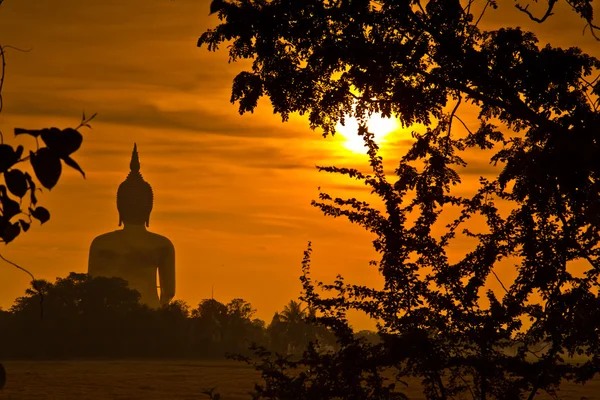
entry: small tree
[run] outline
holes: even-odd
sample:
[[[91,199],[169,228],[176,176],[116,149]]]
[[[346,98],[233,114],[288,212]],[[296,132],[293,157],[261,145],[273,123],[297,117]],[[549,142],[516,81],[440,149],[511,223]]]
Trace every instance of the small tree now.
[[[17,128],[13,131],[15,135],[29,135],[35,138],[37,151],[30,150],[26,155],[22,145],[15,146],[5,143],[4,134],[0,131],[0,174],[5,182],[0,187],[0,243],[8,244],[17,238],[21,234],[28,231],[34,219],[42,224],[50,220],[50,213],[45,207],[38,205],[37,192],[42,192],[40,185],[50,191],[58,182],[62,171],[62,163],[77,170],[85,177],[85,173],[78,164],[71,156],[78,150],[81,145],[83,138],[78,129],[82,127],[90,127],[89,123],[96,115],[87,119],[84,112],[81,123],[75,128],[62,129],[52,128],[36,130]],[[2,87],[4,82],[6,65],[5,58],[6,50],[13,47],[0,44],[0,114],[3,107]],[[0,253],[0,258],[6,262],[30,275],[35,285],[35,278],[28,270],[7,259]],[[28,161],[37,180],[26,170],[19,168]],[[38,288],[34,286],[40,295],[40,315],[43,315],[42,303],[44,298]],[[29,201],[27,206],[22,202],[27,195]],[[4,368],[0,363],[0,370],[4,378]],[[39,141],[40,137],[45,147],[40,147]],[[0,0],[0,7],[4,1]]]
[[[575,47],[565,49],[540,44],[534,33],[510,26],[486,31],[477,26],[488,10],[510,5],[488,0],[482,9],[474,1],[434,0],[369,1],[213,0],[211,8],[223,23],[203,34],[197,43],[213,51],[228,41],[230,60],[252,59],[252,68],[234,78],[231,101],[238,103],[240,113],[254,110],[260,97],[266,95],[285,122],[291,113],[308,114],[311,128],[322,128],[325,136],[334,133],[336,124],[349,116],[357,119],[368,150],[371,173],[349,168],[319,167],[320,171],[341,174],[364,182],[383,203],[383,210],[361,200],[336,198],[322,192],[314,203],[327,215],[348,218],[376,235],[373,245],[382,258],[372,262],[386,279],[383,289],[346,284],[341,276],[331,285],[310,280],[310,247],[305,254],[303,279],[305,301],[320,312],[319,320],[336,332],[341,349],[327,355],[309,349],[300,362],[270,361],[268,352],[257,349],[266,385],[258,386],[256,398],[317,399],[379,399],[400,397],[394,385],[384,383],[380,370],[390,370],[397,379],[407,376],[420,377],[427,399],[453,399],[469,396],[475,399],[533,399],[540,389],[554,395],[564,380],[582,383],[592,378],[600,369],[600,328],[598,288],[599,258],[600,163],[599,132],[600,61]],[[374,113],[397,117],[407,127],[422,123],[426,132],[413,132],[414,144],[403,156],[390,183],[367,122]],[[463,156],[467,150],[503,168],[493,179],[482,178],[473,196],[458,194],[462,168],[470,169]],[[596,38],[592,0],[548,1],[546,10],[538,17],[518,1],[515,5],[525,17],[542,24],[564,3],[584,20],[588,29]],[[348,309],[362,310],[377,321],[382,342],[375,345],[354,337],[345,316]],[[449,261],[449,250],[460,233],[476,242],[474,248],[458,261]],[[458,115],[461,104],[466,103],[479,109],[479,127],[469,127]],[[501,261],[515,260],[515,281],[502,282],[496,272]],[[459,216],[441,230],[440,214],[453,209]],[[587,355],[583,363],[565,363],[564,355]],[[502,349],[518,340],[523,345],[511,356]],[[587,263],[583,276],[574,274],[573,261]],[[549,345],[533,359],[527,357],[540,342]],[[485,220],[485,226],[467,225],[474,218]],[[491,281],[497,281],[503,292],[488,289]],[[289,368],[309,367],[306,372],[292,374]],[[325,299],[319,289],[336,293]],[[464,135],[452,128],[462,124]]]

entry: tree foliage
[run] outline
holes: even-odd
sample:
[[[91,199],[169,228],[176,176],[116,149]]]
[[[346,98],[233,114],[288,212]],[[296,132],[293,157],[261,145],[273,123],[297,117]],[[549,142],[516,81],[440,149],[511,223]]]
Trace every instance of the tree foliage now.
[[[83,138],[78,129],[83,126],[89,127],[89,122],[95,115],[87,119],[84,113],[81,124],[76,128],[67,128],[63,130],[56,128],[49,128],[38,130],[15,128],[14,135],[29,135],[36,138],[37,148],[35,152],[30,150],[29,155],[23,156],[24,148],[21,144],[16,147],[4,143],[0,144],[0,174],[3,174],[5,184],[0,186],[0,202],[2,206],[2,212],[0,216],[0,242],[7,244],[13,241],[20,233],[27,232],[34,218],[43,224],[50,219],[50,212],[44,207],[38,205],[37,192],[42,190],[38,185],[50,190],[57,184],[61,176],[63,163],[79,171],[85,178],[85,174],[76,161],[71,158],[71,154],[78,150],[82,142]],[[36,182],[28,171],[20,168],[17,164],[26,162],[28,160],[39,183]],[[29,205],[25,208],[22,201],[28,195]],[[46,147],[39,147],[38,137],[44,143]]]
[[[4,184],[0,184],[0,243],[8,244],[17,238],[21,234],[28,231],[33,221],[37,219],[42,225],[50,219],[50,213],[48,209],[38,204],[37,193],[42,191],[39,185],[49,190],[57,184],[61,176],[63,163],[78,171],[85,177],[85,173],[71,155],[80,148],[83,138],[78,129],[82,127],[90,127],[89,123],[95,116],[86,119],[85,112],[80,125],[75,128],[58,129],[54,127],[37,130],[14,128],[14,135],[29,135],[35,138],[36,144],[36,151],[29,150],[29,155],[24,154],[25,148],[21,145],[16,146],[5,143],[4,135],[0,130],[0,174],[3,178]],[[4,83],[6,62],[5,54],[8,49],[20,50],[8,45],[0,45],[0,114],[4,105],[2,93]],[[2,260],[23,271],[30,275],[35,283],[35,278],[28,270],[7,259],[0,254]],[[6,380],[6,375],[3,365],[0,363],[0,390]],[[43,294],[34,285],[40,296],[39,315],[43,317]],[[27,170],[27,161],[33,171],[33,177]],[[41,147],[38,138],[41,138],[45,147]],[[23,203],[23,199],[28,197],[28,205]],[[4,1],[0,0],[0,7]]]
[[[0,347],[0,358],[13,358],[62,359],[88,357],[115,358],[139,357],[144,358],[194,358],[198,359],[223,358],[229,353],[249,355],[248,347],[252,344],[276,351],[274,339],[264,321],[254,317],[255,309],[245,300],[236,297],[226,304],[212,298],[203,300],[193,309],[180,299],[158,309],[152,309],[140,304],[140,293],[129,288],[127,282],[119,278],[94,277],[81,273],[70,273],[66,278],[59,277],[53,282],[38,280],[33,284],[40,291],[27,289],[24,295],[16,299],[8,311],[0,311],[0,342],[12,345]],[[294,337],[283,336],[276,339],[283,340],[285,349],[295,347]],[[39,305],[40,295],[44,298],[45,317],[39,319]],[[311,332],[309,324],[305,322],[304,333]],[[287,324],[283,323],[283,332],[289,332]],[[305,343],[317,338],[305,337]],[[302,330],[302,326],[294,325],[295,330]],[[287,356],[288,352],[283,350],[282,355]]]
[[[485,1],[483,9],[474,1],[442,0],[419,1],[311,0],[300,2],[288,0],[214,0],[210,7],[222,23],[202,34],[197,44],[214,51],[227,41],[230,60],[251,59],[251,70],[239,73],[233,81],[231,101],[239,105],[240,114],[254,110],[260,97],[266,96],[285,122],[291,113],[308,114],[311,129],[321,128],[325,136],[334,133],[336,124],[351,115],[359,121],[358,133],[366,142],[372,173],[332,166],[318,168],[364,182],[383,202],[383,210],[356,199],[341,199],[322,192],[313,204],[329,216],[346,218],[376,235],[373,245],[382,258],[373,262],[386,280],[383,289],[345,283],[341,276],[331,285],[310,279],[310,248],[306,254],[303,277],[304,298],[318,313],[318,321],[336,332],[340,349],[324,354],[309,351],[293,367],[311,366],[308,376],[284,370],[267,376],[267,389],[256,398],[323,399],[383,399],[387,385],[374,372],[386,368],[398,379],[411,375],[421,378],[427,399],[511,399],[532,398],[541,390],[554,395],[564,380],[582,383],[592,378],[600,370],[599,273],[600,149],[598,139],[600,123],[600,61],[576,47],[560,48],[539,42],[534,32],[508,26],[484,31],[479,25],[487,10],[511,7],[510,2]],[[397,117],[405,127],[423,124],[426,132],[412,131],[414,143],[402,156],[391,181],[384,171],[383,160],[365,122],[374,113]],[[474,195],[458,191],[468,165],[464,156],[466,151],[502,168],[492,179],[481,177]],[[359,309],[377,321],[381,343],[367,343],[351,335],[346,312]],[[592,0],[565,1],[595,36]],[[461,260],[451,262],[450,251],[461,233],[477,243]],[[551,16],[559,0],[547,0],[547,11],[537,16],[519,1],[514,3],[525,18],[541,23]],[[470,127],[458,116],[462,103],[478,108],[478,126]],[[514,260],[514,282],[502,282],[496,271],[505,266]],[[440,232],[440,216],[445,210],[453,210],[459,215]],[[522,345],[512,356],[503,349],[519,341]],[[586,362],[566,362],[566,356],[585,355]],[[497,281],[503,292],[489,290],[491,281]],[[485,220],[485,226],[468,225],[475,218]],[[269,360],[269,352],[256,351],[260,359]],[[463,135],[452,128],[459,123],[466,129]],[[574,262],[584,265],[582,273],[575,273]],[[548,344],[544,352],[534,350],[541,343]],[[347,367],[345,380],[337,376]]]
[[[83,112],[82,122],[75,128],[60,129],[56,128],[32,129],[14,128],[14,136],[28,135],[35,138],[36,151],[29,150],[27,155],[23,145],[16,146],[5,143],[4,133],[0,132],[0,173],[3,178],[4,184],[0,185],[0,242],[7,244],[11,242],[24,232],[28,231],[34,219],[42,224],[50,220],[50,213],[45,207],[38,205],[37,193],[42,191],[41,186],[49,190],[56,186],[61,176],[63,163],[78,171],[85,177],[85,173],[78,164],[71,156],[79,149],[84,138],[78,130],[83,127],[92,128],[89,124],[96,114],[88,118]],[[7,45],[0,45],[0,113],[3,107],[2,89],[5,77],[5,54],[8,49],[20,50]],[[24,198],[28,199],[28,205],[23,203]],[[33,170],[33,177],[26,169]],[[44,146],[40,147],[40,138]]]

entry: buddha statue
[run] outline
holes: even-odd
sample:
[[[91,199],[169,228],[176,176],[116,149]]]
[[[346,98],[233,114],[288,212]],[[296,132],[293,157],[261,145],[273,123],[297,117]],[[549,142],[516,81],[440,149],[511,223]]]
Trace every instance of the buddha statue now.
[[[129,173],[125,181],[120,184],[117,193],[117,206],[119,217],[119,226],[124,225],[123,229],[105,233],[95,238],[90,245],[88,272],[90,276],[118,277],[127,281],[130,288],[135,289],[141,293],[141,302],[153,308],[168,304],[175,296],[175,255],[173,243],[167,238],[147,230],[153,205],[153,192],[151,186],[142,178],[136,144],[134,144]],[[157,285],[157,269],[160,285]]]

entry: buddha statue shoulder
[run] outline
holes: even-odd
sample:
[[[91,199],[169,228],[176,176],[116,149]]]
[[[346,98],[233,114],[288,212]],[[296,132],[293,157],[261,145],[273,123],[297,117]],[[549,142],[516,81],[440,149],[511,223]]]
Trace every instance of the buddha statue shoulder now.
[[[129,175],[119,187],[117,193],[117,207],[119,215],[119,226],[124,225],[122,229],[106,233],[96,237],[91,243],[89,257],[88,272],[90,276],[118,277],[127,281],[130,288],[138,290],[141,295],[141,302],[153,308],[168,304],[175,295],[175,251],[172,242],[166,237],[147,230],[154,199],[152,187],[142,178],[137,147],[134,143]],[[160,288],[160,295],[156,289]]]

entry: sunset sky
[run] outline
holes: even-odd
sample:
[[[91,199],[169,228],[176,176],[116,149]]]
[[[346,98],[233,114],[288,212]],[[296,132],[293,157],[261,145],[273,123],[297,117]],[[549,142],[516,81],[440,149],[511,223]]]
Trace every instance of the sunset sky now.
[[[13,139],[12,128],[74,127],[79,123],[82,111],[99,114],[92,124],[93,130],[83,129],[84,143],[74,157],[87,174],[85,181],[78,172],[66,167],[56,188],[40,196],[40,203],[51,211],[51,220],[42,227],[35,223],[31,230],[0,251],[3,256],[30,270],[36,277],[51,280],[74,272],[86,272],[89,246],[95,236],[119,228],[115,192],[128,173],[133,142],[138,144],[142,174],[154,189],[155,201],[149,229],[170,238],[176,247],[177,298],[193,306],[213,293],[223,303],[240,296],[258,309],[257,316],[269,322],[274,312],[299,295],[302,256],[308,241],[313,241],[313,276],[328,281],[340,273],[350,282],[379,286],[382,278],[367,262],[377,256],[371,246],[372,235],[346,221],[323,216],[309,201],[318,197],[318,187],[340,197],[368,196],[368,189],[352,181],[317,172],[315,165],[355,166],[369,173],[366,157],[349,150],[342,135],[326,139],[308,127],[307,118],[294,116],[285,124],[273,113],[268,99],[263,99],[255,113],[241,116],[229,101],[232,80],[247,64],[229,64],[226,49],[213,54],[195,46],[200,34],[218,23],[217,16],[208,16],[209,0],[6,0],[0,8],[0,44],[32,50],[28,53],[8,50],[0,127],[6,142],[35,147],[32,137]],[[582,36],[583,22],[563,5],[545,25],[534,27],[542,43],[564,46],[576,45],[599,57],[600,44],[588,34]],[[0,266],[0,306],[7,308],[28,287],[29,277],[6,263]],[[381,151],[391,170],[410,143],[410,130],[398,129],[386,136]],[[499,11],[490,10],[484,23],[495,28],[510,22],[515,26],[532,27],[526,16],[512,10],[512,2],[506,0]],[[470,166],[466,171],[464,190],[469,191],[480,175],[493,171],[479,152],[465,156]],[[461,115],[468,124],[476,124],[474,112],[464,109]],[[357,328],[371,326],[365,318],[353,316]],[[457,242],[457,251],[465,253],[467,246]]]

